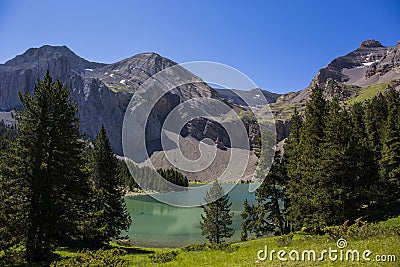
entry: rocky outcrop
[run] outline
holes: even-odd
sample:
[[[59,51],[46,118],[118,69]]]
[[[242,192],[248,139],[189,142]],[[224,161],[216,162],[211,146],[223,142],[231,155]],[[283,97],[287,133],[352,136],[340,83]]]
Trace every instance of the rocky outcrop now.
[[[318,86],[324,89],[324,94],[327,99],[331,99],[336,96],[340,101],[345,101],[357,95],[360,88],[370,85],[383,82],[387,82],[400,78],[400,47],[399,43],[393,47],[387,47],[382,45],[379,41],[373,40],[366,40],[360,44],[358,48],[347,54],[334,59],[325,67],[319,70],[308,87],[301,91],[281,95],[271,107],[274,113],[278,118],[287,119],[294,109],[302,110],[311,93],[311,88]]]
[[[374,76],[380,76],[378,77],[386,76],[391,77],[388,79],[392,79],[397,78],[400,71],[400,41],[396,46],[389,51],[388,51],[387,55],[382,58],[381,60],[377,61],[370,65],[366,71],[365,76],[368,79],[374,78]]]
[[[290,121],[286,120],[277,120],[276,123],[276,133],[277,141],[279,142],[285,139],[289,135]]]
[[[362,47],[369,47],[367,48],[376,47],[383,47],[383,44],[382,46],[381,42],[374,40],[365,40],[367,41],[363,41],[360,46],[360,47],[364,48]]]

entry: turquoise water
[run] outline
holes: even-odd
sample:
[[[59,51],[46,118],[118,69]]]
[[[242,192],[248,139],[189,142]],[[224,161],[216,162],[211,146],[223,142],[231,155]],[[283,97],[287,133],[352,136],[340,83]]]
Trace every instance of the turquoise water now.
[[[125,198],[128,211],[131,214],[133,222],[128,232],[124,233],[128,235],[131,242],[137,245],[156,247],[176,247],[196,243],[206,242],[207,241],[201,234],[200,224],[202,209],[197,207],[195,208],[187,208],[172,206],[159,202],[150,196],[132,196]],[[232,226],[235,230],[235,235],[227,241],[240,241],[241,219],[240,215],[243,209],[243,201],[247,198],[250,203],[255,203],[255,198],[254,193],[248,193],[248,185],[244,184],[239,184],[232,189],[229,194],[232,205],[231,210],[234,214],[233,222]],[[186,197],[194,192],[183,191],[171,193],[169,197],[178,197],[176,198]],[[230,185],[221,185],[229,189]]]

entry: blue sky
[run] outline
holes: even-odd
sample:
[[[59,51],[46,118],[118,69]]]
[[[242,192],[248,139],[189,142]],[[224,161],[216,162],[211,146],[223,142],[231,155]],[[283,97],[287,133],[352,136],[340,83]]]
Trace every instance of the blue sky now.
[[[334,58],[356,49],[363,40],[374,39],[381,41],[385,46],[394,46],[400,39],[400,0],[383,0],[325,1],[321,0],[299,1],[207,1],[105,1],[3,0],[0,3],[0,62],[3,63],[31,47],[38,47],[45,44],[58,45],[66,45],[83,58],[93,61],[111,63],[141,52],[156,52],[179,63],[199,60],[214,61],[229,65],[245,73],[261,88],[280,93],[299,90],[307,86],[318,70]]]

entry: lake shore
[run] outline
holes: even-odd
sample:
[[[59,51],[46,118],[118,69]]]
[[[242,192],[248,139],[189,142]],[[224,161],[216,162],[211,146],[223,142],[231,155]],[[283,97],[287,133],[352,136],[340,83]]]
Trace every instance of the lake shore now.
[[[125,192],[125,197],[136,196],[142,196],[146,195],[159,194],[160,192],[152,190],[139,190],[135,191],[129,191]]]

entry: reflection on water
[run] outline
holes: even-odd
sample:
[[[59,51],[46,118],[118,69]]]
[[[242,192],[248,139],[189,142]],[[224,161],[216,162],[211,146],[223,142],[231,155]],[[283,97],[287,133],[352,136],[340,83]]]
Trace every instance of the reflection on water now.
[[[200,223],[202,208],[187,208],[171,206],[157,201],[149,196],[133,196],[125,198],[128,211],[131,215],[133,220],[132,226],[126,234],[134,244],[146,246],[163,246],[176,247],[194,243],[198,243],[207,241],[201,234]],[[255,198],[254,193],[248,193],[248,185],[244,184],[239,184],[229,193],[232,204],[231,211],[235,212],[232,226],[235,230],[235,235],[228,241],[240,241],[241,221],[240,213],[243,211],[243,201],[247,198],[250,203],[255,203]],[[171,193],[171,197],[188,197],[188,195],[194,192],[186,191]],[[229,187],[229,185],[221,185],[224,187]]]

